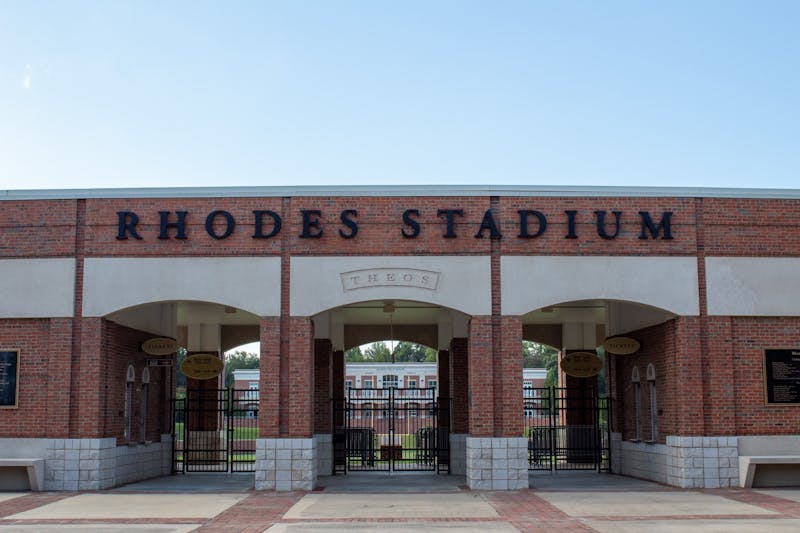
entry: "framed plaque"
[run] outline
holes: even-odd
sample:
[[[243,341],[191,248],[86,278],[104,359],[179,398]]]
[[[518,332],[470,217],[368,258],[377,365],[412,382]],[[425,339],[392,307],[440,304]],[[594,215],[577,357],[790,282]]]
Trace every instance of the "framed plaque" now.
[[[765,400],[767,404],[786,405],[800,405],[800,348],[795,349],[765,349],[764,354],[764,366]]]
[[[18,407],[19,391],[19,350],[0,350],[0,409],[14,409]]]

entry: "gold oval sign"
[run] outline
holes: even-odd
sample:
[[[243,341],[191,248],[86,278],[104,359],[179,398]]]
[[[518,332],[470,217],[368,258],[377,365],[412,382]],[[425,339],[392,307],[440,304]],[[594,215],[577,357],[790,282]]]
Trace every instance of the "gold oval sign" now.
[[[601,371],[603,364],[602,360],[593,353],[589,352],[572,352],[563,357],[560,363],[561,369],[568,375],[581,378],[586,377],[591,377],[596,375]]]
[[[150,355],[158,356],[174,354],[178,348],[178,344],[176,340],[168,338],[154,338],[146,341],[142,344],[142,351]]]
[[[633,338],[625,337],[610,337],[604,341],[603,346],[606,352],[619,355],[628,355],[637,352],[641,347],[639,341]]]
[[[223,360],[212,354],[191,354],[181,364],[180,369],[187,377],[200,380],[211,379],[220,375],[224,367]]]

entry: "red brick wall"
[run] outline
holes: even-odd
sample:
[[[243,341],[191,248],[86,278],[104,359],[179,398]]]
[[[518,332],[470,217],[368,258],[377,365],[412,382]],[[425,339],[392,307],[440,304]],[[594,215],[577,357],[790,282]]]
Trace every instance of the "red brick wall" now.
[[[800,200],[653,198],[485,197],[222,198],[4,201],[0,213],[0,257],[77,257],[76,316],[80,316],[83,256],[281,255],[282,259],[282,317],[261,319],[262,358],[260,431],[263,436],[308,436],[312,430],[313,399],[312,328],[307,318],[289,317],[289,257],[296,255],[490,255],[492,259],[492,317],[472,317],[470,340],[455,339],[451,352],[453,431],[468,427],[476,435],[520,435],[519,357],[507,357],[518,348],[515,317],[500,317],[499,256],[507,254],[567,255],[645,255],[698,256],[702,313],[706,313],[703,259],[706,255],[743,256],[800,256]],[[613,358],[610,391],[617,396],[618,423],[629,426],[625,388],[630,386],[630,363],[641,361],[643,430],[649,432],[646,369],[647,361],[656,364],[659,407],[664,413],[659,420],[660,441],[666,435],[797,433],[800,406],[764,406],[762,356],[764,347],[800,346],[799,318],[681,317],[638,333],[645,338],[644,351],[637,356]],[[119,330],[99,319],[0,320],[0,345],[22,349],[21,410],[0,410],[0,431],[9,436],[41,436],[44,421],[49,436],[119,436],[119,384],[114,381],[123,360],[142,365],[141,354],[129,353],[128,341],[139,333]],[[187,210],[187,240],[158,240],[159,211],[174,211]],[[671,211],[673,240],[641,239],[640,211],[648,211],[657,224],[663,211]],[[253,210],[273,210],[281,215],[284,225],[278,238],[253,239]],[[205,233],[206,215],[219,208],[230,212],[238,223],[232,236],[219,241]],[[534,239],[518,239],[520,209],[536,209],[548,217],[546,233]],[[139,215],[141,240],[117,240],[117,211],[134,211]],[[320,209],[321,239],[301,239],[301,209]],[[613,231],[613,210],[622,211],[620,236],[610,241],[598,236],[595,211],[606,211],[606,229]],[[485,211],[492,208],[503,239],[475,238]],[[355,239],[341,239],[338,230],[349,231],[338,218],[344,209],[358,209],[359,234]],[[407,209],[418,209],[421,232],[415,240],[402,237],[402,213]],[[464,215],[455,217],[455,238],[443,239],[445,225],[438,209],[463,209]],[[567,210],[576,210],[576,239],[567,239]],[[479,406],[467,414],[466,405]]]
[[[623,439],[629,440],[635,438],[634,385],[631,378],[634,365],[639,369],[641,393],[641,423],[643,440],[652,440],[651,430],[650,393],[646,373],[648,364],[654,364],[656,373],[656,391],[657,407],[662,413],[658,418],[658,442],[664,443],[667,435],[679,435],[677,403],[682,401],[674,392],[676,373],[680,364],[680,356],[677,352],[675,342],[675,320],[663,324],[626,334],[640,341],[642,345],[641,351],[633,355],[605,355],[613,371],[613,381],[616,385],[616,389],[612,391],[613,403],[613,429],[622,433]]]
[[[800,406],[782,406],[765,404],[763,349],[768,348],[784,348],[800,346],[800,321],[796,318],[753,318],[737,317],[732,319],[733,342],[728,345],[732,365],[731,372],[735,387],[727,385],[734,392],[733,401],[736,433],[741,435],[758,434],[800,434]]]
[[[41,437],[64,438],[69,436],[70,383],[70,373],[72,333],[72,319],[1,319],[0,324],[0,350],[19,350],[20,377],[19,384],[19,409],[0,409],[0,434],[4,437]]]
[[[146,437],[141,436],[141,403],[144,390],[142,383],[142,373],[147,363],[148,354],[138,351],[138,344],[152,337],[152,334],[123,327],[108,321],[103,321],[104,343],[100,374],[104,379],[94,381],[99,384],[98,428],[94,431],[98,437],[116,437],[119,445],[124,442],[124,416],[126,381],[126,370],[129,365],[133,364],[136,377],[134,385],[131,424],[131,442],[146,440],[155,442],[160,440],[160,434],[172,432],[167,423],[169,419],[170,399],[163,384],[169,379],[169,370],[165,367],[149,367],[150,383],[147,389],[147,412]],[[88,411],[95,411],[89,406]]]
[[[3,201],[0,205],[0,257],[10,258],[71,256],[75,254],[76,231],[76,200],[41,200],[39,201]]]

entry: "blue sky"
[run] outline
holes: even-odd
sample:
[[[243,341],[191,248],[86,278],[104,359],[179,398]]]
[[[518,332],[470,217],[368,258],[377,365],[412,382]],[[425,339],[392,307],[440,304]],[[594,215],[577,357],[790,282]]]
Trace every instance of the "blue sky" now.
[[[394,184],[624,185],[800,188],[800,1],[545,2],[483,1],[323,1],[249,2],[115,1],[109,2],[3,0],[0,4],[0,189],[173,186]]]

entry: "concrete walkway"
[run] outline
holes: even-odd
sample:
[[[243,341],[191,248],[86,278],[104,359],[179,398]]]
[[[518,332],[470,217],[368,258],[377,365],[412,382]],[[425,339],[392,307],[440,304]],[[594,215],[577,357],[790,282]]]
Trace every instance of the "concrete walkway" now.
[[[240,532],[298,533],[303,532],[344,532],[351,533],[387,531],[409,533],[439,531],[443,533],[484,532],[488,533],[574,531],[621,532],[715,532],[734,533],[756,531],[785,532],[800,531],[800,489],[744,489],[682,490],[616,476],[585,474],[540,478],[535,489],[496,492],[469,491],[457,480],[444,481],[412,476],[388,479],[351,477],[352,490],[338,480],[315,492],[274,493],[256,492],[246,486],[234,491],[228,481],[212,477],[162,481],[161,489],[155,481],[120,490],[79,493],[0,493],[0,533],[73,531],[135,533]],[[402,484],[402,490],[389,491],[387,485]],[[218,482],[223,490],[208,490]],[[202,487],[192,487],[190,482],[203,483]]]

